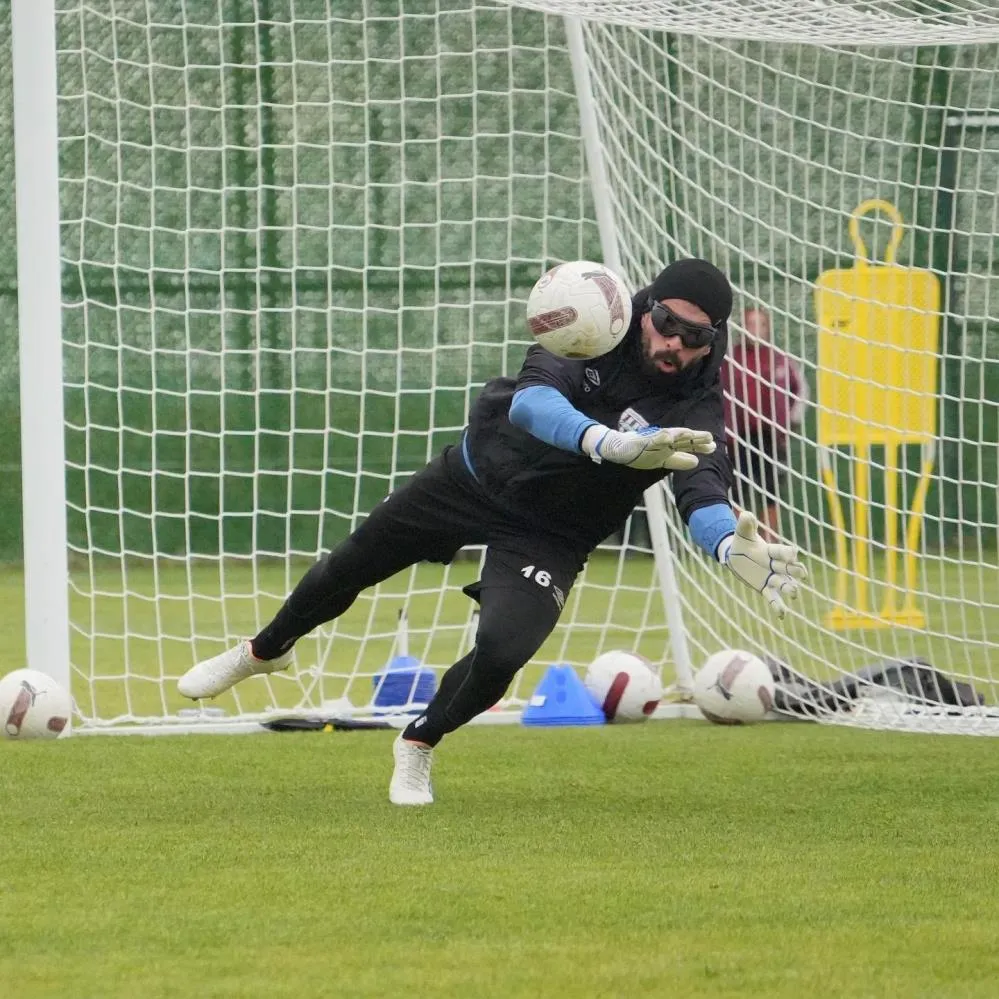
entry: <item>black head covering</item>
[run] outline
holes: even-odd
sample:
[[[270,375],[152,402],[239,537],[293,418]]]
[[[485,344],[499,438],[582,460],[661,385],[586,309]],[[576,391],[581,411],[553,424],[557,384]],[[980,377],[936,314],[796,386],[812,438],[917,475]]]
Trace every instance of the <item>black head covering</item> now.
[[[685,258],[673,262],[658,275],[651,285],[638,291],[633,298],[633,316],[631,332],[622,348],[633,351],[637,363],[642,364],[643,352],[641,328],[642,315],[648,312],[648,298],[660,301],[674,297],[690,301],[704,310],[718,331],[707,355],[678,373],[648,375],[651,384],[661,385],[674,395],[685,396],[710,388],[720,392],[719,374],[726,353],[728,340],[727,320],[732,309],[733,295],[730,283],[724,274],[708,261],[694,258]]]
[[[657,301],[674,298],[689,301],[701,308],[709,316],[713,326],[730,318],[734,296],[729,281],[719,269],[705,259],[685,258],[673,262],[656,277],[649,289],[649,295]]]

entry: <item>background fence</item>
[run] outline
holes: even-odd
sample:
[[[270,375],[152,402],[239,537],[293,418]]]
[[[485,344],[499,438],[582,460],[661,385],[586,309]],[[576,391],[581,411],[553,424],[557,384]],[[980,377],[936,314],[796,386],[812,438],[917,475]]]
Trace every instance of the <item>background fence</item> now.
[[[108,552],[227,552],[312,550],[330,542],[385,492],[384,478],[416,467],[461,425],[470,385],[518,365],[522,345],[508,340],[532,281],[551,260],[600,255],[584,168],[570,68],[560,20],[504,7],[369,0],[364,21],[355,4],[267,0],[155,5],[129,0],[80,7],[67,1],[58,16],[64,312],[71,543]],[[916,227],[898,259],[947,274],[943,378],[943,476],[928,500],[929,543],[960,533],[963,523],[996,523],[996,461],[999,335],[993,321],[998,251],[994,205],[999,184],[999,130],[953,122],[948,109],[997,107],[995,46],[912,51],[908,68],[885,79],[875,56],[757,43],[713,43],[663,35],[661,69],[681,98],[668,109],[676,133],[692,139],[676,153],[690,186],[669,192],[666,224],[680,246],[710,255],[775,312],[783,341],[814,362],[814,313],[807,289],[822,269],[851,262],[844,213],[868,196],[888,197]],[[760,206],[758,178],[734,160],[740,144],[698,145],[698,102],[729,77],[730,90],[800,117],[805,113],[793,81],[814,80],[820,100],[807,113],[845,125],[841,150],[810,149],[807,129],[785,134],[775,113],[766,191],[786,190],[789,196]],[[0,418],[10,430],[18,425],[10,9],[0,6],[0,221],[10,236],[0,247]],[[0,434],[0,558],[19,557],[20,523],[18,434]],[[871,87],[881,94],[878,124],[853,118]],[[327,520],[299,516],[289,529],[287,511],[334,510]],[[745,132],[745,108],[732,99],[732,133]],[[825,164],[822,182],[797,167],[808,160]],[[771,240],[766,218],[776,212],[775,228],[801,238]],[[814,451],[802,448],[800,462],[814,467]]]

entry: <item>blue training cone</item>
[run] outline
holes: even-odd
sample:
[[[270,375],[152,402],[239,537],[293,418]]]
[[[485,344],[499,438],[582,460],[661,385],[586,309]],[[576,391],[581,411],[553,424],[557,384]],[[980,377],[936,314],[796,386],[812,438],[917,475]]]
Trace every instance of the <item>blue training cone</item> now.
[[[598,725],[606,722],[603,710],[595,701],[574,669],[567,665],[549,667],[522,713],[523,725],[542,726]]]
[[[419,713],[433,697],[436,689],[436,675],[433,670],[422,666],[419,660],[411,656],[394,656],[382,671],[373,676],[373,702],[376,710],[382,713],[395,711]]]

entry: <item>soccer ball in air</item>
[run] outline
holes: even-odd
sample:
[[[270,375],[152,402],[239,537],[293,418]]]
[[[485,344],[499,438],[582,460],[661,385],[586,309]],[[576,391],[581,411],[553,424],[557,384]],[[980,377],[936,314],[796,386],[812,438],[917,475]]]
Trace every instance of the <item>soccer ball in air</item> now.
[[[615,723],[644,721],[654,712],[663,694],[663,688],[658,675],[644,657],[625,651],[609,651],[597,657],[590,666],[584,678],[584,684],[602,709],[608,722]]]
[[[527,324],[537,343],[556,355],[572,359],[591,359],[607,353],[620,343],[628,329],[632,318],[631,296],[624,282],[612,271],[601,264],[589,261],[575,261],[558,265],[545,273],[535,284],[529,296],[527,306]]]
[[[709,657],[694,678],[694,700],[704,716],[710,721],[719,724],[746,724],[761,721],[773,707],[775,686],[770,670],[764,662],[751,653],[740,650],[724,650]]]
[[[18,669],[0,679],[0,720],[3,736],[10,739],[53,739],[58,737],[69,723],[72,709],[71,698],[63,687],[43,672],[31,669]]]

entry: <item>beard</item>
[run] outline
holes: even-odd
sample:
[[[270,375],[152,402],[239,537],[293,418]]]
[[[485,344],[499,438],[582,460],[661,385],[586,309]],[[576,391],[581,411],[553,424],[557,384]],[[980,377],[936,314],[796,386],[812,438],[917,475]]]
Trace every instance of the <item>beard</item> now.
[[[703,368],[707,355],[685,360],[678,353],[668,350],[651,351],[643,340],[639,345],[641,367],[650,384],[658,390],[673,394],[685,392],[687,386],[696,379]],[[665,371],[659,368],[659,363],[672,364],[673,370]]]
[[[664,350],[651,353],[643,343],[642,355],[644,372],[649,376],[660,379],[672,379],[682,374],[687,365],[676,352]],[[671,365],[674,370],[664,371],[658,366],[661,362]]]

